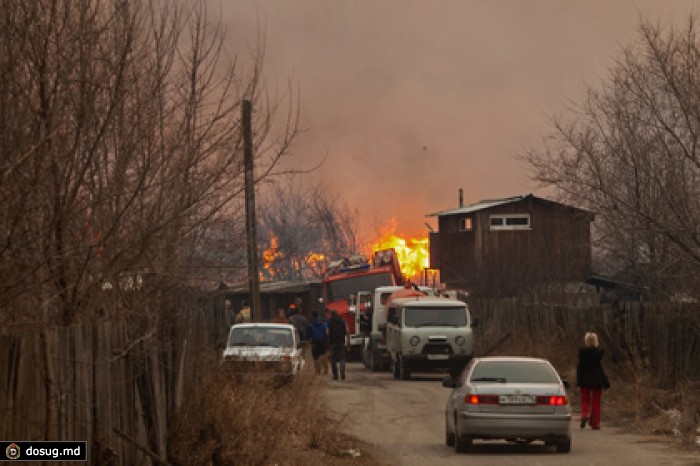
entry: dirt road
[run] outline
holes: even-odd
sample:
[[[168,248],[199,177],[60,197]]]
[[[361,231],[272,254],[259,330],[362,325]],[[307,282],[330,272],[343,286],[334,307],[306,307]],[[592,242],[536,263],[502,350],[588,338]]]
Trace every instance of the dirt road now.
[[[343,382],[329,382],[324,393],[325,400],[338,416],[345,430],[363,440],[379,447],[393,464],[406,466],[441,465],[579,465],[583,466],[610,465],[631,465],[700,466],[700,456],[677,451],[665,444],[642,436],[627,434],[620,429],[604,423],[601,430],[581,429],[574,425],[572,452],[568,454],[559,454],[539,443],[524,446],[502,442],[475,442],[474,453],[457,455],[452,448],[444,445],[444,405],[450,390],[441,386],[442,375],[419,376],[409,381],[397,381],[387,372],[372,373],[357,363],[348,364],[347,380]]]

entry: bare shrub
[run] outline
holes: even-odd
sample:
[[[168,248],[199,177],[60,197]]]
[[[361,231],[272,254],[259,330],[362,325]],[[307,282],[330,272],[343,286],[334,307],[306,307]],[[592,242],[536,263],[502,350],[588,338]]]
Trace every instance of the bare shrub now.
[[[612,272],[618,271],[644,287],[647,295],[655,299],[664,299],[670,296],[696,297],[700,263],[698,249],[699,199],[696,180],[700,171],[700,154],[698,150],[698,71],[700,67],[700,40],[697,33],[698,17],[692,14],[684,26],[676,27],[645,21],[640,24],[638,39],[622,51],[606,80],[589,89],[585,99],[576,106],[568,117],[555,119],[553,133],[544,139],[544,149],[533,149],[523,157],[533,171],[535,180],[558,190],[563,200],[596,213],[598,217],[594,227],[595,245],[599,260]]]
[[[354,448],[355,443],[337,429],[339,424],[326,417],[321,395],[322,381],[309,370],[304,370],[294,379],[287,382],[272,378],[267,374],[251,374],[240,380],[223,370],[215,372],[205,381],[199,395],[187,405],[173,425],[170,441],[171,461],[176,464],[198,465],[211,464],[229,465],[278,464],[332,464],[336,461],[343,461],[342,452]],[[358,464],[372,464],[367,457]]]

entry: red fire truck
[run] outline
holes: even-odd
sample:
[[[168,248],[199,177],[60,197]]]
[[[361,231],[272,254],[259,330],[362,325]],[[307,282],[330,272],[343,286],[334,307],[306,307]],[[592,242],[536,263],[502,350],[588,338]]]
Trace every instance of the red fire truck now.
[[[375,288],[381,286],[402,285],[404,281],[396,254],[392,248],[375,252],[371,263],[363,256],[354,256],[330,263],[322,282],[323,294],[323,301],[326,311],[336,311],[346,322],[350,337],[351,351],[350,358],[360,358],[364,336],[360,323],[363,308],[366,304],[358,300],[358,292],[373,292]]]

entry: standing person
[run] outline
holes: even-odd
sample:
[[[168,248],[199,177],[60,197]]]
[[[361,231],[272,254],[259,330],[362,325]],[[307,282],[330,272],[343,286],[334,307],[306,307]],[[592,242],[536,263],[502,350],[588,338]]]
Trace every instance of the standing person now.
[[[328,340],[327,333],[328,323],[320,321],[318,311],[312,311],[312,319],[309,328],[309,336],[311,343],[312,356],[314,361],[315,372],[318,376],[322,372],[327,375],[328,373],[328,368],[327,359],[325,356],[328,350]]]
[[[598,335],[592,332],[587,332],[584,337],[584,347],[580,348],[579,352],[577,368],[577,384],[580,388],[581,400],[581,410],[580,427],[584,428],[589,421],[592,429],[600,429],[601,413],[601,406],[602,390],[611,387],[602,365],[603,350],[599,348]]]
[[[251,323],[251,310],[249,304],[247,300],[243,300],[241,309],[236,316],[235,323]]]
[[[299,335],[302,348],[305,352],[307,344],[308,337],[307,332],[308,332],[309,322],[307,318],[302,314],[300,308],[295,308],[295,313],[289,317],[289,323],[295,326],[297,330]]]
[[[303,315],[302,303],[302,299],[298,297],[296,299],[295,297],[295,302],[288,307],[287,312],[287,317],[290,318],[295,314],[301,314]]]
[[[271,322],[274,323],[289,323],[289,321],[287,317],[286,318],[286,313],[284,309],[282,308],[278,308],[276,314],[274,318]]]
[[[294,304],[290,304],[286,311],[286,315],[287,319],[291,318],[296,312],[296,305]]]
[[[340,376],[341,380],[345,380],[345,346],[349,344],[349,337],[345,321],[338,315],[337,311],[333,310],[329,319],[327,332],[330,345],[331,361],[333,380],[338,380],[338,363],[340,366]]]

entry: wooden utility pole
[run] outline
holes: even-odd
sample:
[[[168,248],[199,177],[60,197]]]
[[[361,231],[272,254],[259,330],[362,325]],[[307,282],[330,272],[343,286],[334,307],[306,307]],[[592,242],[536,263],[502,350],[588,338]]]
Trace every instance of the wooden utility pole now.
[[[260,289],[257,258],[257,245],[256,222],[253,162],[252,111],[252,103],[248,100],[242,100],[242,127],[244,143],[245,178],[246,218],[248,273],[249,290],[250,294],[251,318],[253,322],[260,322],[262,319],[262,311],[260,301]]]

